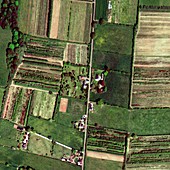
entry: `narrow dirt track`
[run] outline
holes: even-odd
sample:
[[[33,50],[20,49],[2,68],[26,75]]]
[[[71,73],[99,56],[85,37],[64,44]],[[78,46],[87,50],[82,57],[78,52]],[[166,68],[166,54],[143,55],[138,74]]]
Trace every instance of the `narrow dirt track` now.
[[[122,156],[111,154],[100,152],[91,151],[87,151],[87,156],[90,157],[96,158],[99,159],[112,160],[112,161],[123,162],[124,160],[124,156]]]
[[[53,0],[53,4],[52,15],[51,27],[50,32],[50,38],[54,38],[54,39],[58,37],[58,32],[59,22],[60,8],[60,0]]]

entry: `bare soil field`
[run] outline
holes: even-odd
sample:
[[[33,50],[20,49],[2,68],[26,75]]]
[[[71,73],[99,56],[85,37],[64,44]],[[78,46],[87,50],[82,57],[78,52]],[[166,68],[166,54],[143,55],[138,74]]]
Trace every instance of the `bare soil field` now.
[[[62,0],[53,0],[53,8],[52,12],[51,27],[49,37],[52,38],[57,38],[58,36],[58,32],[59,22],[60,8],[60,1]]]
[[[91,151],[87,151],[87,156],[90,157],[101,159],[110,160],[119,162],[123,162],[124,160],[124,156],[122,156],[111,154],[100,152]]]
[[[156,107],[170,107],[170,48],[170,28],[169,30],[170,22],[170,12],[147,12],[141,11],[139,15],[139,29],[136,37],[134,59],[134,66],[132,98],[131,105],[133,107],[145,108]]]
[[[67,110],[68,102],[68,98],[61,98],[59,110],[60,112],[64,112],[64,114]]]

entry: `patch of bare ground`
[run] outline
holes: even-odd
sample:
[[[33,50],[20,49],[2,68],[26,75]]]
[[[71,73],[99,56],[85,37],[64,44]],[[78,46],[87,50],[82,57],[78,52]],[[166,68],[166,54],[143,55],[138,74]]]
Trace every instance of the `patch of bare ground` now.
[[[117,155],[113,154],[111,154],[100,152],[91,151],[87,151],[87,156],[90,157],[96,158],[99,159],[112,160],[112,161],[123,162],[124,160],[124,156]]]
[[[60,0],[53,0],[53,4],[52,15],[51,25],[50,32],[50,38],[54,38],[54,39],[58,37],[58,31],[59,23],[60,9]]]

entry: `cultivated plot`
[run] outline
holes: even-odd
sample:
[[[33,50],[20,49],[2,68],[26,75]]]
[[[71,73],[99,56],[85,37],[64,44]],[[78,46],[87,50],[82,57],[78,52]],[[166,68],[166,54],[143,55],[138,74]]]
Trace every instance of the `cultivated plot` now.
[[[48,92],[38,91],[34,91],[31,102],[31,106],[29,112],[29,114],[31,114],[37,117],[40,117],[46,119],[51,119],[53,116],[55,109],[56,97],[58,97],[54,94],[49,94]]]
[[[27,121],[27,117],[29,108],[29,102],[30,102],[33,90],[29,89],[25,89],[20,87],[12,86],[10,86],[7,98],[5,104],[2,116],[5,119],[7,119],[15,122],[16,124],[25,125],[26,121]]]
[[[20,85],[28,87],[36,88],[45,90],[50,91],[58,92],[60,85],[62,70],[63,62],[63,58],[65,46],[65,43],[56,42],[50,39],[46,38],[40,38],[31,36],[28,41],[27,44],[27,49],[24,56],[23,57],[22,63],[17,71],[15,76],[13,80],[14,80],[14,84]]]
[[[91,27],[90,25],[91,23],[92,7],[91,3],[87,3],[78,1],[64,0],[54,0],[53,3],[53,9],[51,21],[50,25],[49,36],[51,38],[65,40],[80,42],[89,43],[90,39],[90,31]]]
[[[20,30],[24,33],[34,35],[46,37],[47,35],[48,20],[49,10],[49,0],[28,0],[30,1],[24,0],[20,0],[19,15],[18,21]]]
[[[87,45],[83,45],[77,44],[67,43],[67,45],[65,51],[64,60],[65,62],[69,62],[74,64],[87,65],[88,56],[89,50],[88,52],[88,47]]]
[[[139,15],[139,30],[137,34],[135,45],[135,49],[133,81],[131,107],[135,108],[137,107],[141,108],[160,107],[170,107],[170,77],[169,79],[170,72],[170,32],[169,28],[170,22],[170,12],[157,12],[141,11]]]

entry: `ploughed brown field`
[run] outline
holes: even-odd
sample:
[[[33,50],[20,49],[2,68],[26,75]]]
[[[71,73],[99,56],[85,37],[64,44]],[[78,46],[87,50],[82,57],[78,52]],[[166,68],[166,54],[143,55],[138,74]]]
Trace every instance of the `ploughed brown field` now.
[[[137,35],[135,44],[134,63],[134,68],[132,88],[132,92],[131,107],[135,108],[136,107],[142,108],[161,107],[170,107],[170,28],[170,12],[148,12],[141,11],[139,14],[139,27]]]

